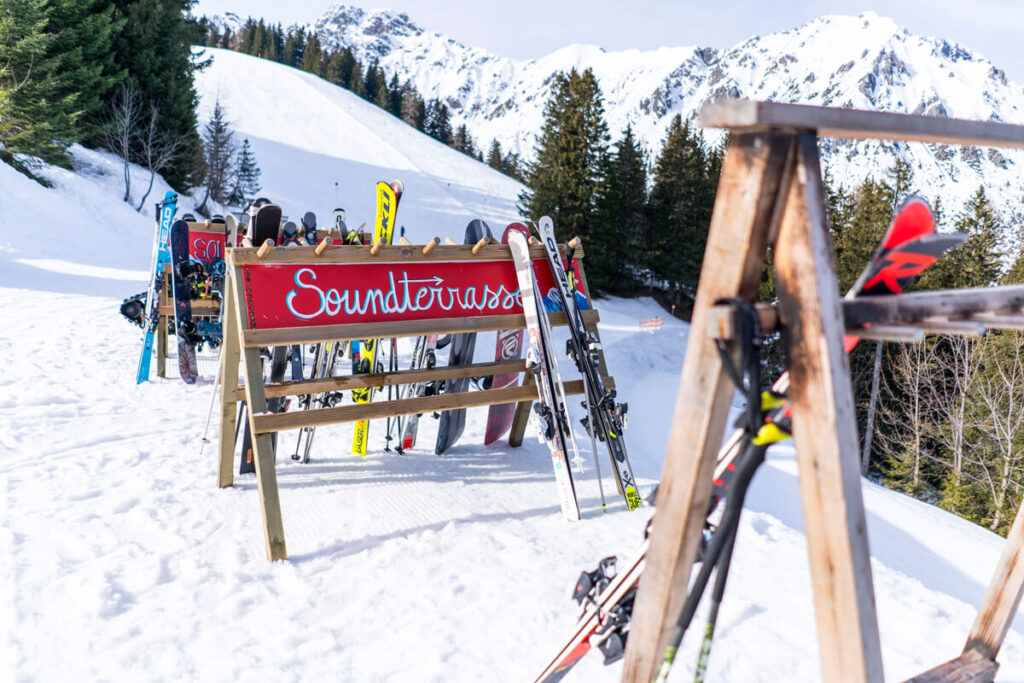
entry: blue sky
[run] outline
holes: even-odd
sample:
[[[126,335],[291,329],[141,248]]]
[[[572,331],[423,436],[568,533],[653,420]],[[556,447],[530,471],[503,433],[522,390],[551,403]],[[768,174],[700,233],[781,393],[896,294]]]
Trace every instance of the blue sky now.
[[[348,2],[366,9],[381,7],[407,13],[417,25],[504,56],[520,59],[538,57],[571,43],[597,44],[610,50],[691,45],[729,47],[751,36],[793,28],[823,14],[858,14],[867,9],[891,18],[914,34],[942,37],[960,43],[1004,69],[1012,81],[1024,84],[1024,52],[1019,48],[1024,31],[1024,0],[895,0],[856,2],[845,0],[593,0],[524,0],[496,2],[485,0],[382,0],[370,3]],[[284,24],[311,22],[329,6],[328,0],[249,0],[241,3],[230,0],[199,0],[195,14],[210,14],[234,11],[242,16],[258,16]]]

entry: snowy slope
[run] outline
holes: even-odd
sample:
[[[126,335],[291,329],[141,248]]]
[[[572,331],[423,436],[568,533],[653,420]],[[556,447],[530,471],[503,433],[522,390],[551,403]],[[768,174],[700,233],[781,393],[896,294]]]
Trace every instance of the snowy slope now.
[[[516,218],[515,200],[522,187],[519,183],[421,133],[372,104],[311,74],[232,51],[206,48],[213,59],[213,66],[197,75],[200,120],[208,120],[218,97],[225,108],[237,138],[248,138],[262,171],[263,193],[275,200],[296,221],[306,210],[314,210],[321,223],[329,222],[332,208],[346,208],[348,227],[356,229],[363,220],[372,224],[375,182],[400,178],[406,185],[398,220],[411,240],[424,241],[435,235],[451,235],[461,243],[467,222],[478,217],[498,226]]]
[[[610,553],[628,557],[639,544],[651,508],[628,514],[619,500],[603,515],[585,437],[586,475],[578,479],[584,521],[571,526],[560,519],[547,449],[531,437],[520,449],[481,446],[486,410],[470,410],[463,440],[443,458],[431,454],[437,422],[425,416],[418,447],[403,458],[382,452],[382,423],[373,422],[367,459],[349,457],[351,426],[318,429],[312,464],[296,466],[288,455],[295,435],[284,433],[278,467],[290,561],[266,563],[254,477],[238,477],[233,489],[216,489],[214,454],[199,452],[213,377],[191,388],[172,378],[133,385],[139,332],[116,313],[120,298],[138,291],[149,257],[152,221],[121,204],[116,165],[106,155],[75,148],[78,173],[50,170],[57,187],[46,190],[0,163],[0,347],[7,361],[0,377],[0,586],[0,680],[180,680],[529,681],[573,625],[575,607],[568,595],[579,572]],[[237,108],[236,123],[260,141],[266,191],[294,212],[328,202],[319,188],[327,169],[353,186],[350,216],[378,176],[407,180],[398,222],[417,211],[427,235],[462,229],[472,210],[495,221],[511,209],[513,187],[498,191],[504,181],[477,170],[449,190],[445,178],[461,173],[459,163],[413,135],[389,151],[375,142],[402,134],[374,135],[370,115],[329,92],[316,102],[318,84],[298,72],[258,72],[266,63],[240,57],[237,78],[276,79],[275,90],[303,98],[289,119],[272,107]],[[887,677],[897,681],[953,656],[959,649],[1004,541],[936,508],[865,482],[865,494]],[[818,679],[807,563],[792,451],[778,447],[753,485],[712,656],[709,681],[801,681]],[[652,301],[611,299],[599,303],[608,366],[630,408],[629,452],[642,487],[659,477],[688,329],[672,318],[653,336],[639,331],[639,320],[664,314]],[[1000,681],[1024,681],[1024,619],[1018,617],[1002,651]],[[617,681],[621,671],[591,656],[570,680]],[[689,679],[697,646],[692,636],[686,642],[673,680]],[[479,337],[477,360],[489,360],[494,334]],[[235,62],[217,52],[219,64],[204,79]],[[216,82],[203,83],[204,108]]]
[[[824,16],[792,30],[749,39],[727,50],[696,46],[609,52],[597,46],[571,45],[534,60],[519,61],[501,57],[416,25],[408,15],[384,9],[368,11],[353,6],[334,5],[312,24],[324,45],[349,47],[365,65],[377,59],[386,72],[410,80],[425,98],[441,98],[452,110],[453,126],[465,123],[479,145],[486,147],[492,139],[531,160],[552,78],[560,70],[592,68],[602,88],[610,131],[615,138],[629,123],[650,150],[660,150],[666,128],[675,114],[692,117],[705,101],[725,96],[1024,123],[1024,89],[1007,80],[1004,72],[973,50],[942,39],[912,35],[891,20],[868,11],[858,16]],[[958,207],[981,184],[1009,215],[1020,216],[1019,198],[1024,187],[1019,171],[1024,155],[1020,150],[992,150],[916,144],[897,148],[891,143],[836,141],[823,146],[824,157],[836,181],[851,185],[891,167],[894,151],[908,161],[915,170],[917,190]],[[708,138],[717,143],[721,134],[713,131]]]

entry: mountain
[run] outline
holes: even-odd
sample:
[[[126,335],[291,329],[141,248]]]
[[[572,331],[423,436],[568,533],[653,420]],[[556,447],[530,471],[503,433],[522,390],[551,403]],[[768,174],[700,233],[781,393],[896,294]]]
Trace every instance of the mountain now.
[[[313,25],[324,45],[349,47],[365,65],[377,59],[386,72],[410,80],[425,98],[439,97],[451,107],[453,127],[464,123],[483,149],[495,138],[506,148],[531,159],[553,76],[562,70],[593,68],[604,93],[607,119],[614,138],[629,122],[649,150],[659,151],[667,125],[675,114],[691,118],[706,100],[733,97],[1024,123],[1024,90],[990,62],[961,45],[943,39],[914,36],[891,20],[868,11],[858,16],[823,16],[796,29],[749,39],[726,50],[696,46],[610,52],[595,46],[571,45],[535,60],[521,61],[500,57],[417,26],[406,14],[334,4]],[[932,198],[942,195],[947,207],[957,207],[982,184],[996,204],[1016,217],[1024,183],[1020,171],[1024,163],[1024,151],[826,139],[822,146],[823,157],[834,178],[848,186],[885,172],[898,154],[914,168],[917,190]],[[721,132],[708,130],[707,139],[713,144],[721,140]]]
[[[0,625],[0,681],[204,681],[315,680],[422,682],[531,680],[574,626],[577,608],[569,593],[580,573],[608,555],[633,556],[654,510],[626,511],[602,462],[608,510],[602,510],[579,401],[568,402],[588,465],[576,479],[584,520],[568,525],[559,514],[549,452],[531,426],[522,447],[482,446],[487,410],[470,408],[464,438],[442,458],[432,452],[438,421],[423,415],[418,446],[399,456],[384,451],[384,421],[373,421],[367,458],[350,456],[351,424],[318,428],[310,465],[291,460],[297,431],[281,432],[276,464],[290,560],[267,563],[254,474],[237,477],[231,489],[216,488],[216,456],[200,446],[217,374],[214,353],[201,363],[202,382],[189,386],[173,377],[134,384],[141,332],[116,312],[122,298],[143,289],[153,236],[152,195],[142,214],[123,202],[122,166],[114,156],[75,146],[73,170],[42,166],[49,189],[0,162],[0,339],[4,362],[0,383]],[[398,218],[423,238],[462,230],[470,215],[496,221],[510,213],[518,184],[413,130],[353,95],[300,71],[238,53],[212,50],[213,63],[196,81],[204,118],[219,96],[240,134],[250,137],[263,170],[264,192],[294,214],[311,208],[324,218],[339,197],[353,223],[371,215],[373,183],[381,178],[407,181]],[[1006,540],[939,508],[865,481],[863,488],[886,680],[903,680],[958,653]],[[749,492],[706,677],[715,681],[809,681],[821,678],[795,452],[782,443],[772,447]],[[620,397],[630,403],[628,438],[633,469],[645,493],[662,471],[689,326],[670,316],[650,335],[639,322],[664,313],[650,298],[599,300],[602,345]],[[1024,615],[1017,615],[1000,654],[1000,681],[1024,681]],[[690,675],[701,645],[705,604],[678,652],[675,680]],[[565,681],[619,681],[623,664],[606,667],[594,652]],[[492,361],[496,335],[481,332],[475,361]],[[407,368],[414,340],[399,340],[400,365]],[[143,168],[132,167],[136,189],[149,179]],[[159,178],[153,191],[159,197],[168,187]]]

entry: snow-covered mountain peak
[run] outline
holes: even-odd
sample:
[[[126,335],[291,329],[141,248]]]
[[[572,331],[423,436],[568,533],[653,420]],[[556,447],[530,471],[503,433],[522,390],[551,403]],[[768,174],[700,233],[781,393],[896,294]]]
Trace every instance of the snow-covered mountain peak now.
[[[691,120],[705,101],[730,97],[1024,123],[1024,90],[995,65],[967,47],[945,39],[914,35],[890,18],[869,11],[856,15],[825,15],[788,30],[750,38],[726,49],[703,46],[664,47],[654,50],[607,51],[599,46],[572,44],[525,62],[502,57],[416,25],[408,16],[385,10],[366,11],[336,4],[316,22],[315,29],[324,45],[349,48],[364,65],[376,61],[385,71],[411,83],[426,99],[437,98],[449,105],[453,126],[466,125],[478,146],[486,148],[493,139],[527,159],[532,158],[555,74],[572,69],[592,69],[601,87],[609,129],[615,137],[630,123],[642,143],[655,153],[661,147],[667,127],[676,113]],[[1024,154],[1013,151],[825,139],[821,151],[834,179],[849,187],[869,176],[882,177],[899,155],[915,169],[917,190],[933,197],[943,194],[955,205],[967,199],[982,184],[1011,217],[1019,213],[1017,198],[1024,192],[1024,181],[1015,166],[1024,162]],[[712,145],[722,139],[719,130],[704,133]]]

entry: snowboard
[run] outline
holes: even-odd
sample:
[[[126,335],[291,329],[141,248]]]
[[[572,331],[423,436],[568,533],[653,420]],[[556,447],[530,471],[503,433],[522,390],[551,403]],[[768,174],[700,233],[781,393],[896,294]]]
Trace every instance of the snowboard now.
[[[151,262],[150,283],[145,298],[144,307],[140,316],[145,332],[137,370],[137,384],[149,380],[152,351],[159,318],[157,311],[160,291],[163,285],[164,268],[171,260],[169,242],[170,230],[176,208],[177,195],[172,191],[167,191],[161,203],[156,204],[157,218]]]
[[[461,436],[465,428],[466,408],[441,412],[434,454],[440,455],[454,445]],[[457,334],[452,337],[448,366],[468,365],[472,363],[475,349],[476,333]],[[467,225],[463,244],[473,245],[485,237],[489,238],[493,237],[488,225],[480,219],[475,219]],[[467,391],[471,378],[445,379],[441,384],[438,393],[457,393]]]
[[[385,245],[391,245],[397,210],[404,188],[401,182],[396,180],[390,184],[382,181],[376,184],[376,215],[373,236],[374,243],[382,239]],[[351,352],[354,374],[373,372],[377,370],[377,351],[380,340],[356,340],[351,343]],[[367,451],[368,429],[369,420],[360,420],[355,423],[352,449],[352,453],[364,458]],[[373,388],[352,389],[352,396],[355,404],[366,404],[372,400]],[[344,210],[336,209],[335,217],[336,225],[339,218],[344,222]]]
[[[513,420],[517,404],[511,403],[490,406],[485,431],[484,444],[489,445],[501,439],[510,428]],[[497,331],[495,358],[496,362],[515,360],[521,358],[525,332],[522,328]],[[518,373],[509,373],[494,376],[491,381],[491,388],[515,387],[518,383]],[[512,223],[505,228],[502,237],[502,243],[507,245],[510,232],[517,231],[529,238],[529,229],[521,223]]]
[[[248,233],[251,237],[253,246],[258,248],[264,244],[269,238],[274,244],[278,244],[282,212],[281,206],[267,203],[260,206],[251,220]]]
[[[301,222],[302,232],[306,246],[316,246],[318,243],[316,232],[317,222],[315,214],[311,211],[306,211],[302,217]]]
[[[170,238],[175,324],[175,331],[177,342],[179,373],[185,383],[194,384],[198,378],[194,334],[195,330],[191,312],[191,302],[192,294],[190,284],[189,226],[185,220],[178,220],[172,224]]]

